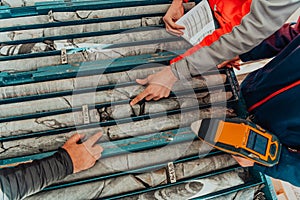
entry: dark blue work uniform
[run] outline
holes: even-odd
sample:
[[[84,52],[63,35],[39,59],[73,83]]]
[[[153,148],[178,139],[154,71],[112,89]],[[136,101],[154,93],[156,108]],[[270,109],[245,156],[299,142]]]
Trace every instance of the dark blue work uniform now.
[[[241,92],[246,104],[249,114],[254,117],[254,122],[277,135],[283,146],[279,163],[273,167],[266,167],[256,164],[253,168],[273,177],[290,182],[296,186],[300,186],[300,151],[300,139],[300,57],[300,19],[297,24],[293,26],[286,24],[272,36],[264,41],[259,45],[249,52],[239,56],[244,61],[246,61],[269,57],[276,56],[274,59],[262,68],[249,74],[243,82],[241,86]]]

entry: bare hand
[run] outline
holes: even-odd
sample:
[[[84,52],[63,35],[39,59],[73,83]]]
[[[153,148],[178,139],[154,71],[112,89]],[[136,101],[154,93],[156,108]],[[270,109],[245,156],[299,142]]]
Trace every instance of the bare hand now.
[[[238,69],[236,70],[240,70],[240,65],[241,67],[240,60],[239,56],[234,57],[233,59],[226,61],[225,61],[220,64],[216,66],[219,68],[227,67],[229,68],[233,68],[231,67]]]
[[[73,165],[73,173],[75,173],[91,168],[95,163],[101,156],[101,151],[102,153],[103,149],[100,145],[95,144],[102,135],[101,131],[100,133],[95,134],[92,136],[86,141],[80,144],[78,144],[79,141],[85,137],[85,135],[81,134],[75,134],[64,144],[62,148],[64,148],[68,153],[71,158]]]
[[[182,1],[174,0],[173,1],[165,16],[163,18],[164,23],[165,21],[166,29],[168,32],[177,36],[179,36],[183,35],[183,32],[181,30],[185,29],[185,27],[178,25],[175,22],[184,15],[184,8],[182,4]]]
[[[250,167],[254,166],[254,162],[245,158],[238,156],[236,156],[232,155],[233,158],[243,167]]]
[[[162,98],[167,97],[168,97],[172,88],[174,84],[177,80],[176,76],[173,73],[170,66],[168,66],[156,74],[150,75],[147,78],[143,79],[137,79],[136,82],[142,85],[144,85],[148,84],[147,88],[137,96],[130,102],[131,107],[140,101],[145,98],[147,101],[152,100],[152,99],[156,101]]]

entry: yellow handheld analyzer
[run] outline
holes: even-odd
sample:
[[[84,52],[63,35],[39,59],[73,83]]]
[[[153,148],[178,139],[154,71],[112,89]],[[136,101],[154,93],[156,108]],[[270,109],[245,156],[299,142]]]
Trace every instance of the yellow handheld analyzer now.
[[[277,137],[273,134],[265,130],[251,122],[243,119],[227,119],[223,120],[219,119],[202,119],[204,120],[197,121],[192,124],[191,127],[193,131],[202,140],[214,147],[225,152],[236,155],[246,158],[255,162],[269,167],[274,165],[278,163],[281,149],[281,145]]]

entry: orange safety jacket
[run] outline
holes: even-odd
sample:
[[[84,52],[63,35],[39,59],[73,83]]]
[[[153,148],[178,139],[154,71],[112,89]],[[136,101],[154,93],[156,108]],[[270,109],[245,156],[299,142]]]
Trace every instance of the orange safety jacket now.
[[[180,79],[189,79],[193,75],[200,74],[214,67],[224,61],[249,51],[275,32],[285,23],[288,18],[296,9],[300,7],[300,0],[287,0],[283,1],[273,0],[208,0],[210,6],[213,14],[220,24],[220,28],[216,29],[213,33],[207,36],[198,44],[189,49],[183,54],[173,59],[170,63],[174,74]],[[186,3],[188,0],[184,0]]]

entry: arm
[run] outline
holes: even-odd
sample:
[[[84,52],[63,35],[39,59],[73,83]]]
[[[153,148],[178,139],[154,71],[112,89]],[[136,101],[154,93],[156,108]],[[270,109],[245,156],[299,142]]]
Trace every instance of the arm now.
[[[241,14],[237,14],[229,23],[223,23],[221,28],[215,31],[204,39],[201,43],[193,47],[186,52],[171,61],[171,67],[166,67],[162,73],[162,71],[156,74],[151,79],[147,78],[143,80],[143,84],[148,84],[147,88],[131,102],[132,106],[144,98],[157,100],[169,93],[175,82],[174,80],[189,80],[192,75],[202,74],[214,67],[218,64],[249,51],[275,32],[283,25],[288,18],[300,5],[300,1],[294,0],[279,1],[277,0],[244,0],[243,4],[237,7],[236,5],[234,10],[239,9]],[[170,78],[170,82],[166,82],[166,77]],[[227,0],[233,5],[234,1]],[[218,1],[222,3],[223,1]]]
[[[71,159],[65,149],[61,149],[56,153],[50,157],[39,160],[34,161],[31,163],[18,165],[18,166],[11,168],[2,169],[0,172],[0,199],[20,199],[34,193],[51,184],[58,180],[65,178],[68,175],[73,173],[73,167]]]
[[[283,146],[280,157],[279,163],[276,165],[272,167],[266,167],[256,164],[254,164],[254,169],[257,170],[274,178],[280,179],[289,182],[294,185],[298,187],[300,186],[300,170],[299,172],[300,164],[300,154],[298,153],[290,152],[287,148]]]
[[[266,58],[270,58],[277,55],[279,53],[295,38],[299,35],[300,29],[300,16],[296,24],[286,24],[268,38],[266,39],[257,46],[248,52],[247,52],[236,57],[231,60],[225,61],[217,66],[219,68],[225,67],[231,68],[233,67],[239,70],[240,68],[240,59],[244,62],[255,60],[263,59]]]
[[[300,16],[297,23],[298,24],[286,24],[272,35],[250,51],[239,56],[242,61],[247,62],[245,61],[256,60],[266,58],[270,58],[277,55],[282,49],[286,47],[298,34],[299,36],[300,28]]]
[[[99,133],[89,138],[86,142],[79,144],[78,143],[85,135],[75,134],[69,139],[57,153],[52,156],[25,164],[21,164],[15,167],[9,168],[0,169],[0,199],[8,200],[20,199],[40,191],[45,187],[55,182],[64,178],[68,175],[87,169],[93,166],[100,157],[103,149],[98,145],[94,145],[101,136],[103,134]]]
[[[300,2],[295,0],[280,1],[274,0],[266,1],[268,0],[254,1],[247,0],[241,7],[241,15],[237,15],[231,23],[228,23],[222,26],[222,28],[218,29],[212,34],[208,36],[199,44],[188,50],[187,52],[171,61],[172,72],[180,79],[185,78],[190,78],[190,75],[200,74],[214,67],[218,64],[250,50],[279,29],[293,12],[299,7]]]

